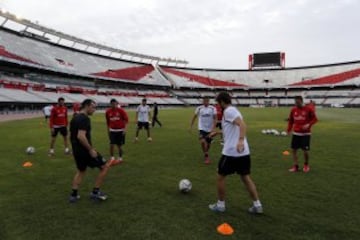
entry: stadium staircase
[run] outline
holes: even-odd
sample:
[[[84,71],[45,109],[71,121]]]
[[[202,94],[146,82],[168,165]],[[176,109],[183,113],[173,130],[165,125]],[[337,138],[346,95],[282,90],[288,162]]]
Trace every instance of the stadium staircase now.
[[[165,74],[160,66],[157,65],[154,67],[157,72],[158,72],[160,76],[167,80],[169,83],[170,81],[171,86],[175,87],[176,85],[176,83],[169,77]]]

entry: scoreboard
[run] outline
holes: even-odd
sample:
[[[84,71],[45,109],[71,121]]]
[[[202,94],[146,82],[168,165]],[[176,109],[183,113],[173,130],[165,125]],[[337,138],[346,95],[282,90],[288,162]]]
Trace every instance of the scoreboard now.
[[[283,52],[268,52],[266,53],[254,53],[249,55],[249,69],[258,68],[266,68],[270,67],[281,68],[285,68],[285,53]]]

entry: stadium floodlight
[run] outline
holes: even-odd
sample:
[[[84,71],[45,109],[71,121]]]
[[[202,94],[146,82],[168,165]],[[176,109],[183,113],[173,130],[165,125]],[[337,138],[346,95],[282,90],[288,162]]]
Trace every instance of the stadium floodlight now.
[[[20,21],[24,20],[23,19],[23,17],[19,15],[15,15],[15,18]]]

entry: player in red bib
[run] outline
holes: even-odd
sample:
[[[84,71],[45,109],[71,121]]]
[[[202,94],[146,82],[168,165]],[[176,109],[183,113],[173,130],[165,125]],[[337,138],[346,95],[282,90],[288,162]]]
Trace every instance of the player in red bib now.
[[[79,103],[73,103],[72,107],[73,109],[73,116],[74,116],[79,113],[81,109],[80,110],[81,104]]]
[[[54,146],[56,139],[57,135],[59,132],[63,136],[65,149],[65,154],[69,154],[70,152],[68,145],[67,134],[68,136],[67,125],[68,127],[67,107],[65,106],[65,102],[64,98],[60,97],[58,100],[58,104],[53,107],[51,111],[50,120],[49,127],[50,125],[51,133],[51,140],[50,145],[49,156],[53,156],[54,154]]]
[[[111,107],[107,109],[105,114],[110,142],[110,153],[111,157],[110,161],[110,165],[115,165],[119,164],[123,161],[122,156],[123,152],[122,147],[125,143],[126,127],[128,123],[128,116],[124,109],[120,108],[116,99],[111,99],[110,103]],[[117,159],[115,159],[114,154],[114,148],[115,144],[118,148],[118,153],[119,155]]]
[[[316,109],[316,105],[314,101],[313,100],[309,100],[311,101],[307,104],[305,105],[314,111],[314,113]]]
[[[299,148],[303,150],[304,154],[304,163],[303,172],[309,172],[310,169],[309,164],[310,136],[311,138],[311,128],[318,120],[315,113],[314,109],[310,107],[303,104],[303,98],[300,96],[295,96],[295,106],[291,110],[290,115],[288,121],[288,126],[287,131],[289,134],[292,130],[292,139],[291,143],[292,153],[294,163],[293,167],[288,170],[291,172],[295,172],[299,171],[299,166],[298,162],[297,151]]]

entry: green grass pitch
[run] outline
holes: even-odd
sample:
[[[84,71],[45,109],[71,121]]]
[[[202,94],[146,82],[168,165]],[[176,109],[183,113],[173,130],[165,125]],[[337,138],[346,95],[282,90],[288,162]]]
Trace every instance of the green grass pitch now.
[[[220,156],[221,148],[218,140],[214,143],[210,152],[212,163],[208,166],[203,164],[196,130],[191,134],[187,131],[194,108],[162,110],[159,116],[165,127],[152,129],[154,142],[146,143],[145,132],[140,132],[140,143],[134,144],[135,123],[130,125],[125,146],[124,164],[111,169],[102,189],[110,196],[106,202],[96,203],[89,200],[88,195],[93,186],[97,170],[89,170],[80,189],[81,200],[75,204],[68,204],[68,197],[75,168],[72,157],[64,155],[61,139],[57,138],[55,158],[48,158],[49,131],[41,118],[0,123],[0,160],[0,240],[35,239],[107,239],[224,239],[216,231],[216,227],[226,221],[234,227],[235,234],[225,239],[277,239],[359,239],[360,207],[359,175],[360,153],[360,109],[317,109],[319,122],[313,129],[311,156],[311,171],[307,174],[301,173],[291,174],[286,171],[292,164],[290,157],[282,157],[282,151],[289,150],[290,137],[275,137],[261,134],[261,130],[269,128],[285,129],[289,108],[252,109],[247,107],[241,109],[248,127],[248,137],[252,154],[252,176],[258,188],[265,212],[264,216],[250,216],[246,211],[251,202],[238,176],[230,176],[227,181],[227,212],[219,215],[208,210],[208,204],[216,201],[215,179],[217,162]],[[108,156],[108,142],[104,117],[101,112],[92,117],[93,144],[104,156]],[[178,181],[183,178],[192,180],[193,188],[189,194],[181,194],[178,190]],[[37,152],[30,157],[24,153],[27,146],[34,146]],[[23,168],[22,163],[28,160],[33,162],[33,168]],[[130,118],[134,120],[134,113],[130,111]]]

